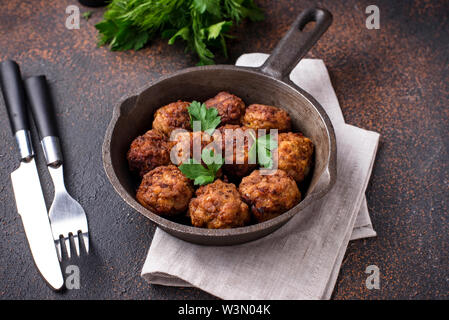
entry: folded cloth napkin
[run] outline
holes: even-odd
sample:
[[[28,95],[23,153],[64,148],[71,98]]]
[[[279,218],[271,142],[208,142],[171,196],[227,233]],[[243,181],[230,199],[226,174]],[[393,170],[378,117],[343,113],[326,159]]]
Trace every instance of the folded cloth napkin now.
[[[141,275],[150,283],[171,286],[191,286],[199,288],[217,297],[224,299],[330,299],[349,240],[375,236],[369,216],[364,193],[371,174],[379,139],[379,134],[346,124],[326,68],[322,60],[312,59],[303,59],[290,74],[291,80],[311,94],[324,107],[334,126],[337,143],[337,180],[334,186],[322,199],[305,209],[315,212],[306,222],[295,217],[275,232],[261,239],[240,245],[224,247],[211,247],[192,244],[178,239],[158,228],[155,233]],[[237,61],[236,65],[258,67],[266,60],[267,54],[244,54]]]

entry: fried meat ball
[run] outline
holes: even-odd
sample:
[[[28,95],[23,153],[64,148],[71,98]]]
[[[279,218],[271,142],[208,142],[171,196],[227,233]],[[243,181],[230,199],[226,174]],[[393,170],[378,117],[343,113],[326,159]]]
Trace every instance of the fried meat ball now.
[[[172,158],[174,164],[179,165],[186,163],[190,159],[194,159],[199,162],[206,166],[206,165],[202,159],[202,151],[206,146],[210,147],[215,145],[210,145],[213,141],[213,136],[211,136],[205,132],[195,131],[197,132],[181,132],[176,135],[176,139],[170,143],[172,147],[171,151],[173,154],[172,156],[176,155],[176,161]],[[201,147],[200,152],[197,154],[194,153],[194,143],[198,143]],[[216,174],[216,177],[221,177],[223,173],[221,167]],[[198,142],[194,142],[195,139]]]
[[[133,141],[127,154],[127,158],[130,170],[137,173],[142,176],[156,167],[170,164],[170,144],[166,137],[159,132],[154,130],[149,130],[143,135],[138,137]]]
[[[301,200],[301,194],[294,180],[284,171],[278,169],[273,175],[261,175],[261,170],[255,170],[248,176],[242,179],[239,187],[239,191],[243,199],[250,207],[251,211],[258,222],[266,221],[276,217],[295,206]]]
[[[213,107],[217,109],[218,113],[221,118],[221,125],[230,124],[239,124],[245,112],[245,105],[243,101],[238,97],[230,93],[222,91],[218,93],[214,98],[208,99],[205,103],[207,108],[211,108]]]
[[[195,132],[180,132],[176,134],[174,141],[171,141],[172,147],[177,149],[172,149],[176,154],[178,159],[178,165],[184,163],[189,159],[194,157],[194,142],[201,146],[201,150],[211,143],[213,140],[213,138],[205,132],[197,131]],[[201,151],[195,159],[198,161],[201,161]]]
[[[186,177],[182,173],[176,166],[171,165],[167,166],[161,166],[154,169],[146,174],[145,175],[138,189],[136,197],[139,203],[148,209],[161,216],[173,216],[185,212],[188,208],[189,203],[193,195],[194,191],[191,181]]]
[[[299,133],[294,133],[290,132],[288,133],[280,133],[278,136],[278,168],[286,171],[297,183],[302,182],[309,173],[312,163],[312,157],[314,150],[313,142],[308,138]]]
[[[249,174],[253,170],[257,168],[257,163],[251,164],[249,162],[249,148],[250,140],[252,144],[253,143],[252,139],[244,136],[244,132],[248,128],[237,125],[228,125],[223,126],[218,129],[222,135],[222,144],[223,156],[225,159],[225,163],[223,166],[223,171],[230,176],[241,178]],[[241,135],[243,140],[243,149],[238,150],[237,145],[237,139],[233,137],[238,135]],[[227,145],[230,146],[232,145],[232,154],[226,155]],[[236,130],[232,133],[235,135],[226,134],[226,130]],[[256,132],[253,133],[256,135]]]
[[[249,128],[256,129],[264,129],[268,130],[273,129],[277,129],[281,132],[285,132],[291,130],[291,119],[289,115],[285,110],[272,106],[257,104],[252,104],[247,108],[244,116],[242,122],[243,125]]]
[[[193,226],[199,227],[203,227],[211,229],[221,229],[237,227],[241,227],[250,221],[250,215],[247,204],[243,202],[235,185],[231,183],[226,183],[217,179],[214,183],[200,187],[196,192],[196,198],[192,199],[189,205],[189,213],[191,220]]]
[[[153,124],[153,129],[157,130],[169,137],[172,131],[178,128],[186,129],[187,130],[191,130],[190,117],[188,112],[189,102],[180,101],[171,103],[158,109],[155,114]]]

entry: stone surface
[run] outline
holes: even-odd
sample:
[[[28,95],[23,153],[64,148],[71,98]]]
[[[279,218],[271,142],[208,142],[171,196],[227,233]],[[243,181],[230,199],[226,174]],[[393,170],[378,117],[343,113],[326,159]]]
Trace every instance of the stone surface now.
[[[371,3],[363,1],[321,1],[321,6],[328,8],[334,15],[334,24],[307,56],[325,60],[347,123],[380,132],[382,138],[372,178],[367,191],[368,205],[378,238],[350,242],[333,296],[337,299],[449,298],[449,225],[447,221],[449,186],[449,108],[448,55],[449,29],[447,1],[378,1],[380,15],[380,30],[368,30],[365,26],[365,7]],[[19,216],[16,211],[9,174],[18,166],[17,154],[2,99],[0,109],[0,299],[20,298],[67,299],[208,299],[213,297],[197,289],[150,286],[139,276],[155,227],[146,219],[128,207],[113,190],[104,173],[101,160],[101,146],[112,108],[119,98],[163,75],[196,64],[196,58],[185,53],[182,44],[167,45],[166,41],[156,40],[139,52],[112,52],[96,46],[97,33],[93,25],[100,20],[104,9],[81,8],[81,12],[92,10],[94,15],[87,21],[82,18],[80,30],[65,29],[66,7],[77,1],[61,0],[49,6],[45,0],[17,0],[0,2],[0,60],[10,58],[20,63],[24,77],[46,73],[52,88],[57,111],[57,120],[66,161],[65,170],[67,188],[86,210],[90,226],[92,252],[89,256],[63,263],[79,265],[81,272],[81,289],[57,293],[52,292],[41,279],[32,261]],[[255,0],[266,10],[267,19],[260,23],[244,23],[233,32],[239,37],[229,44],[230,59],[222,63],[233,63],[237,57],[246,52],[270,52],[300,11],[315,2]],[[379,267],[381,275],[380,290],[367,290],[365,268],[373,264]],[[52,200],[52,186],[42,158],[42,153],[38,148],[38,161],[47,204]],[[34,145],[38,146],[34,131]]]

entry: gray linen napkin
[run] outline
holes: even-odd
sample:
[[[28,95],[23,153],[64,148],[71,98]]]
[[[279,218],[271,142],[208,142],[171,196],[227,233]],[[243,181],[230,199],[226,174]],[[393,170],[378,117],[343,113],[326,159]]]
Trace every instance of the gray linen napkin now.
[[[364,194],[371,172],[380,136],[376,133],[345,124],[337,98],[331,84],[327,70],[322,60],[310,59],[303,59],[290,75],[291,80],[310,93],[324,108],[330,117],[335,129],[337,140],[337,180],[335,185],[326,196],[306,209],[315,213],[306,221],[297,216],[275,232],[261,239],[245,244],[226,247],[210,247],[197,245],[185,242],[170,235],[158,228],[154,235],[152,243],[142,270],[142,276],[150,283],[171,286],[195,286],[222,299],[330,299],[349,240],[375,236],[369,216]],[[238,60],[236,64],[255,67],[262,64],[267,54],[244,54]]]

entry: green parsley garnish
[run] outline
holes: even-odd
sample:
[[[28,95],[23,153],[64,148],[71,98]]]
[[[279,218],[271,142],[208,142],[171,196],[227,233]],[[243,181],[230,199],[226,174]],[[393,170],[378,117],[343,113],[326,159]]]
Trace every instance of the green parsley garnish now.
[[[194,159],[189,159],[187,162],[180,165],[179,168],[184,175],[188,178],[195,181],[194,182],[195,185],[203,185],[211,183],[214,181],[217,173],[223,164],[225,159],[222,158],[217,161],[213,161],[214,155],[214,151],[209,149],[202,149],[202,159],[205,163],[207,167],[200,163]]]
[[[96,25],[100,35],[99,45],[108,44],[111,50],[123,51],[132,49],[136,50],[140,49],[147,43],[158,36],[169,39],[169,44],[173,44],[179,37],[184,40],[188,49],[196,53],[199,59],[199,65],[213,64],[215,56],[211,48],[219,47],[227,58],[226,39],[233,37],[227,33],[232,25],[240,23],[245,17],[253,21],[261,21],[264,17],[262,11],[255,4],[253,0],[112,0],[109,5],[102,21]]]
[[[205,104],[195,101],[193,101],[188,108],[188,113],[189,111],[191,125],[194,130],[194,121],[200,121],[201,125],[200,131],[204,131],[210,135],[214,132],[215,128],[220,124],[221,118],[218,114],[218,110],[215,108],[207,108]]]
[[[254,163],[256,158],[257,153],[257,162],[263,167],[270,170],[273,166],[273,160],[271,151],[277,149],[277,142],[270,134],[262,136],[256,139],[250,130],[250,134],[254,141],[249,151],[249,159],[250,163]]]

